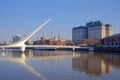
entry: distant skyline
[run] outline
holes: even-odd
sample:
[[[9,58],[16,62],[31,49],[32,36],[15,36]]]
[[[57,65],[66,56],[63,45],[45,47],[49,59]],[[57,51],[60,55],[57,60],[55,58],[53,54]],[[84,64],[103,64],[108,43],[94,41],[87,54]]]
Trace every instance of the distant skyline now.
[[[51,38],[51,32],[57,36],[57,35],[61,35],[63,38],[67,39],[71,39],[72,35],[72,28],[75,27],[84,25],[88,22],[92,21],[101,20],[106,24],[112,24],[114,33],[120,33],[120,0],[0,0],[0,42],[7,41],[11,40],[11,39],[14,34],[21,34],[23,37],[35,29],[40,25],[46,20],[49,18],[52,18],[52,20],[43,28],[31,39],[37,40],[36,39],[40,38],[43,33],[50,38]]]

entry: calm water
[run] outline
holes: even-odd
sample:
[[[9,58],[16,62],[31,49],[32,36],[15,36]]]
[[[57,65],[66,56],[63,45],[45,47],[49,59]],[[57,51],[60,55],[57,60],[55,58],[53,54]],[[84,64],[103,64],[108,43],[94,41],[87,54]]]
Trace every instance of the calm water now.
[[[20,53],[19,51],[14,51],[10,50],[4,52],[0,51],[0,80],[119,80],[120,76],[120,53],[102,53],[84,52],[80,52],[62,51],[41,51],[35,50],[37,51],[28,50],[28,51],[24,53]]]

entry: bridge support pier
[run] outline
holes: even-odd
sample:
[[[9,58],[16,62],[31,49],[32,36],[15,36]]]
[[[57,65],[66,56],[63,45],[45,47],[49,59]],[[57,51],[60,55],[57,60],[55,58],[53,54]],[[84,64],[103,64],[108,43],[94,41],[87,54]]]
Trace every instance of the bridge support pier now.
[[[76,48],[71,49],[74,51],[75,49]]]
[[[23,45],[21,48],[20,46],[20,51],[23,52],[25,51],[25,47]]]
[[[2,48],[2,52],[3,51],[6,49]]]

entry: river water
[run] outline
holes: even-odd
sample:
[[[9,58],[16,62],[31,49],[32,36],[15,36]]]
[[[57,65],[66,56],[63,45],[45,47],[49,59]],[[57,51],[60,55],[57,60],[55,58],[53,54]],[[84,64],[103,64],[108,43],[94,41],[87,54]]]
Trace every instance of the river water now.
[[[1,50],[0,53],[0,80],[119,80],[120,78],[120,53],[113,52],[111,53],[103,53],[85,52],[81,52],[63,51],[46,51],[32,50],[28,50],[24,53],[20,53],[19,51],[15,50],[9,50],[2,52]]]

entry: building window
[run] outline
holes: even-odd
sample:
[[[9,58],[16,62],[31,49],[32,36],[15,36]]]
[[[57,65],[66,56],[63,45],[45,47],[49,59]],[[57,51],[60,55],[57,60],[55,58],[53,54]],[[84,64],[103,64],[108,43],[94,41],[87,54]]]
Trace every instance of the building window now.
[[[113,42],[111,44],[113,47]]]
[[[106,44],[109,45],[109,43]]]

